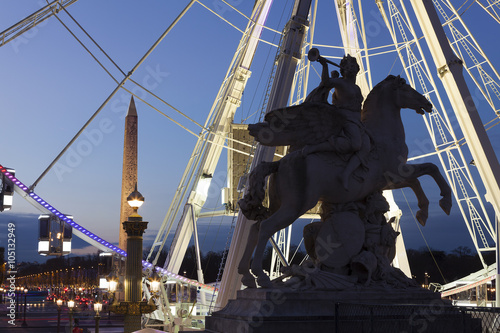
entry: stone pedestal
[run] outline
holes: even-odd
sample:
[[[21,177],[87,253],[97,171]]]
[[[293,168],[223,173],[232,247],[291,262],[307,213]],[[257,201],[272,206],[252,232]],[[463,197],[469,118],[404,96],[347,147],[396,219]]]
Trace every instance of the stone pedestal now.
[[[422,289],[415,288],[408,290],[381,290],[323,291],[297,292],[266,289],[248,289],[239,291],[236,300],[230,300],[225,308],[206,318],[206,331],[216,333],[252,333],[265,332],[282,333],[299,332],[303,333],[338,332],[427,332],[445,333],[450,332],[481,332],[481,324],[446,301],[441,299],[439,294]]]

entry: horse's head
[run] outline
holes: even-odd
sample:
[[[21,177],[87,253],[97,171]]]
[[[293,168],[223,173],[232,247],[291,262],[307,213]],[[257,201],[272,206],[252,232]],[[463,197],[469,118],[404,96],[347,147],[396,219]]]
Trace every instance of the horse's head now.
[[[390,85],[393,91],[394,100],[397,106],[402,109],[406,108],[415,110],[418,114],[423,114],[426,112],[432,112],[432,104],[421,94],[407,84],[405,79],[399,76],[395,77],[391,77],[392,81]]]

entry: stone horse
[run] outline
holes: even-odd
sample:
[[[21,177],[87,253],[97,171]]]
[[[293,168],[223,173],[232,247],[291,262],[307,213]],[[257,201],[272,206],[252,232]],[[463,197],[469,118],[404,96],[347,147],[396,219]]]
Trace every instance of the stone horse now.
[[[356,171],[358,177],[351,175],[349,181],[349,188],[345,189],[339,176],[345,165],[339,156],[332,152],[319,152],[303,156],[300,149],[300,137],[304,138],[304,132],[300,128],[306,122],[302,116],[318,118],[317,104],[312,103],[309,109],[303,102],[299,118],[290,107],[279,110],[290,112],[277,115],[281,120],[281,125],[273,124],[276,120],[276,114],[266,117],[267,122],[256,124],[270,132],[272,140],[266,140],[264,136],[254,135],[263,145],[295,145],[295,151],[275,162],[263,162],[254,169],[250,176],[249,190],[243,199],[239,202],[242,212],[248,219],[258,221],[252,225],[246,247],[237,271],[243,275],[242,282],[249,287],[256,287],[255,278],[250,272],[250,263],[253,255],[251,269],[261,287],[272,287],[271,281],[262,268],[263,254],[269,238],[278,231],[288,226],[313,207],[320,201],[338,204],[360,201],[376,191],[409,187],[413,190],[418,200],[419,210],[416,215],[419,222],[424,226],[428,215],[429,202],[417,178],[423,175],[430,175],[438,185],[442,197],[439,202],[441,208],[448,215],[452,206],[451,190],[437,167],[433,163],[407,164],[408,149],[405,140],[405,133],[400,113],[401,109],[413,109],[419,114],[432,111],[432,104],[423,96],[407,84],[404,79],[391,75],[374,87],[365,100],[361,114],[361,120],[372,139],[372,148],[367,160],[367,167]],[[263,207],[265,177],[273,173],[273,184],[270,190],[270,210]],[[319,112],[324,118],[327,112],[332,113],[332,106],[326,103],[318,108],[325,108],[330,111]],[[329,122],[321,119],[320,126],[325,126]],[[318,135],[313,135],[315,141]]]

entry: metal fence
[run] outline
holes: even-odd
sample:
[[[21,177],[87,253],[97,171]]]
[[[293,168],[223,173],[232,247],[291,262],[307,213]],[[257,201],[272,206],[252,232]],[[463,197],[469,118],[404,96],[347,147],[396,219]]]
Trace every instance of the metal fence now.
[[[450,305],[444,301],[437,300],[428,305],[374,305],[335,303],[335,333],[342,333],[346,332],[386,333],[390,332],[407,333],[444,333],[448,332],[459,333],[500,333],[500,308],[459,307]]]

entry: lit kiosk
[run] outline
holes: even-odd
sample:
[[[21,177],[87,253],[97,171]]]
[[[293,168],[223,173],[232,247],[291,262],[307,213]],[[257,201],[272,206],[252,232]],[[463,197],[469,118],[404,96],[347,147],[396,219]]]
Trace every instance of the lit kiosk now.
[[[43,214],[38,217],[39,223],[39,235],[38,250],[39,254],[45,256],[50,255],[63,256],[71,253],[72,227],[68,224],[53,214]],[[73,217],[69,215],[65,215],[72,220]]]
[[[124,333],[141,330],[141,315],[145,313],[150,313],[156,310],[156,306],[141,300],[142,296],[142,258],[143,234],[147,227],[148,222],[142,221],[142,217],[137,214],[137,210],[144,203],[144,198],[137,190],[137,184],[134,191],[127,199],[129,204],[134,210],[133,214],[127,220],[122,223],[123,227],[127,234],[127,255],[125,277],[125,301],[111,305],[111,312],[125,315],[124,324]]]

